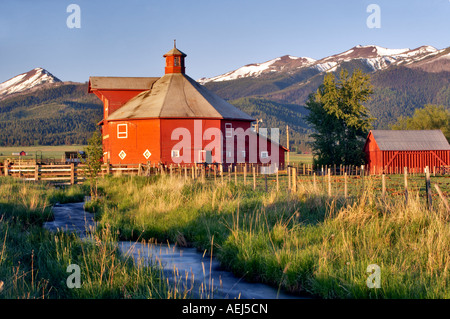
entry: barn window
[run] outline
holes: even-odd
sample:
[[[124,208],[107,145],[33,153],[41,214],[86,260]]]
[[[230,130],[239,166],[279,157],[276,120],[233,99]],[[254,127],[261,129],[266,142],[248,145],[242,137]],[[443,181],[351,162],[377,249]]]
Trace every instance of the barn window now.
[[[226,138],[231,138],[233,136],[233,132],[232,125],[231,123],[226,123],[225,126],[225,134]]]
[[[179,66],[180,64],[180,58],[179,57],[175,57],[174,60],[174,66]]]
[[[171,155],[172,158],[180,157],[180,151],[178,150],[172,150]]]
[[[199,153],[199,162],[202,163],[206,162],[207,163],[211,163],[212,161],[212,151],[210,150],[201,150]]]
[[[268,158],[268,151],[262,151],[261,154],[261,158]]]
[[[117,127],[117,138],[126,138],[128,137],[128,133],[127,124],[118,124]]]

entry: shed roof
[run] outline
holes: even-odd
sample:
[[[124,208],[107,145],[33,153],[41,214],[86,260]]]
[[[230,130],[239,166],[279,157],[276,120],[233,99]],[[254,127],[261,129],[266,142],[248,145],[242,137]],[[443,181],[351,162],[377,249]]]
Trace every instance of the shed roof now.
[[[88,92],[92,94],[92,90],[121,90],[119,89],[128,90],[148,90],[152,87],[153,83],[157,81],[160,77],[115,77],[99,76],[89,77],[89,88]]]
[[[171,73],[163,76],[154,83],[151,89],[141,93],[127,102],[119,109],[110,115],[107,120],[137,119],[140,118],[211,118],[255,121],[252,117],[235,107],[207,89],[185,74],[179,73]]]
[[[441,130],[370,130],[380,150],[385,151],[402,151],[443,150],[450,150],[450,146],[447,140]]]

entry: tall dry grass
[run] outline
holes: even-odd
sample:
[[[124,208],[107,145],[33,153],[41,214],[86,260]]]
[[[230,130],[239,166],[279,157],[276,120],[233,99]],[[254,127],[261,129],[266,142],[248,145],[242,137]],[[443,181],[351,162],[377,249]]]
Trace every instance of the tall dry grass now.
[[[419,193],[411,190],[407,205],[402,196],[383,198],[373,191],[374,186],[369,179],[358,185],[360,193],[349,198],[338,196],[328,197],[320,187],[314,188],[312,183],[300,183],[296,193],[254,190],[248,185],[225,183],[202,182],[167,176],[151,179],[132,177],[116,179],[106,179],[102,181],[106,199],[101,205],[101,223],[117,230],[123,239],[154,238],[161,241],[185,243],[208,250],[213,237],[215,254],[225,267],[252,280],[268,283],[289,291],[311,294],[326,298],[448,298],[450,230],[448,216],[443,206],[436,202],[432,211],[428,211],[423,198]],[[367,285],[367,267],[372,264],[380,265],[381,272],[381,289],[371,289]]]

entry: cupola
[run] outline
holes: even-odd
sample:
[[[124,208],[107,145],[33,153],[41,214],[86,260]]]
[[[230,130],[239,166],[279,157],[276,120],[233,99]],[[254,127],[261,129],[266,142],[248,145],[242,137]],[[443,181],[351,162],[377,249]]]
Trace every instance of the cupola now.
[[[176,48],[176,40],[174,40],[174,48],[162,56],[166,58],[165,73],[165,74],[176,73],[180,73],[184,74],[185,72],[185,60],[186,54],[182,52]]]

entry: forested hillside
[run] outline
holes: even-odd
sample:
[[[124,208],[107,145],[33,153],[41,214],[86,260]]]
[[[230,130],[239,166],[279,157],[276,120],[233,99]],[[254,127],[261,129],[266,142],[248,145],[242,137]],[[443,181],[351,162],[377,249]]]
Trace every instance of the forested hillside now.
[[[87,84],[66,84],[40,90],[27,94],[13,97],[0,101],[0,146],[56,145],[85,144],[97,126],[102,117],[102,105],[96,96],[87,93]]]
[[[102,103],[95,95],[87,93],[87,84],[66,83],[42,88],[30,93],[13,96],[0,101],[0,146],[81,144],[85,144],[102,118]],[[246,78],[229,81],[205,83],[206,87],[253,117],[264,121],[259,126],[269,128],[276,127],[280,129],[281,144],[286,145],[286,125],[289,125],[290,145],[291,150],[304,152],[309,150],[307,143],[311,132],[305,120],[307,112],[303,105],[310,94],[316,91],[323,80],[324,74],[311,69],[302,69],[295,73],[270,74],[255,78]],[[419,68],[410,68],[395,66],[388,69],[370,73],[367,65],[356,59],[342,64],[334,71],[339,72],[343,67],[351,71],[357,68],[369,73],[374,87],[372,98],[366,105],[375,119],[374,128],[387,129],[401,116],[411,116],[416,109],[423,108],[427,103],[450,107],[450,72],[426,72]]]

